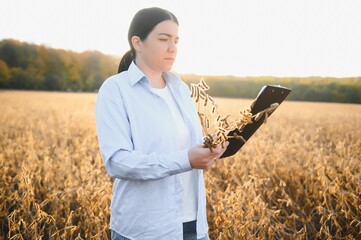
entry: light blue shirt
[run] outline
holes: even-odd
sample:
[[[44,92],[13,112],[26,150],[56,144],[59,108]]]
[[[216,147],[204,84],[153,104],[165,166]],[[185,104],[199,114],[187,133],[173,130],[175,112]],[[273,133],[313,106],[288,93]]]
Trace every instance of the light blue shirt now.
[[[99,90],[96,103],[96,125],[101,154],[108,174],[115,178],[112,198],[110,228],[127,238],[143,240],[152,239],[183,239],[182,220],[182,203],[183,189],[179,173],[191,170],[188,154],[188,150],[177,151],[178,132],[173,122],[170,110],[165,101],[152,90],[149,81],[139,68],[133,62],[128,70],[107,79]],[[202,143],[202,132],[200,123],[188,86],[178,77],[174,73],[166,72],[163,76],[181,112],[185,122],[191,133],[191,139],[192,145]],[[197,179],[198,183],[197,237],[202,238],[207,234],[208,230],[206,215],[206,201],[203,171],[198,169]]]

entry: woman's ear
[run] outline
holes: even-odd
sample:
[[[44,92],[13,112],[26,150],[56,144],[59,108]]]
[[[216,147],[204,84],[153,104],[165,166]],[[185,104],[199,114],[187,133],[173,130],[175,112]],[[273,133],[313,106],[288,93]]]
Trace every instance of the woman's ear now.
[[[138,36],[133,36],[131,40],[133,47],[136,51],[141,51],[142,49],[142,42]]]

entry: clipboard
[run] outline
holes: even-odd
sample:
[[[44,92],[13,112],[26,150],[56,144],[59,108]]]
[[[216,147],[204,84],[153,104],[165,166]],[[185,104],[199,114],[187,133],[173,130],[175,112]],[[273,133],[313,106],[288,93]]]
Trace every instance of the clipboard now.
[[[272,103],[277,103],[280,105],[290,93],[291,89],[278,85],[265,85],[260,91],[257,97],[251,110],[252,115],[254,116],[258,113],[270,107]],[[254,133],[258,130],[259,127],[263,124],[265,116],[263,115],[260,119],[256,120],[252,117],[252,122],[246,125],[241,132],[236,129],[229,132],[226,136],[234,136],[234,132],[238,135],[243,137],[246,142],[233,138],[228,139],[229,144],[226,150],[220,158],[223,158],[231,156],[237,153]],[[268,114],[269,117],[277,108]]]

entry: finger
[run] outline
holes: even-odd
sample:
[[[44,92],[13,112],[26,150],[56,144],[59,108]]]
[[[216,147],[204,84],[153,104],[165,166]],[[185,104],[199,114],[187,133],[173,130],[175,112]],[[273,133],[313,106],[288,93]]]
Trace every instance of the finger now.
[[[229,141],[227,141],[222,144],[218,144],[216,148],[216,149],[220,149],[222,151],[226,149],[229,145]]]
[[[215,148],[214,147],[212,152],[215,154],[213,155],[219,155],[220,154],[222,150],[222,147],[219,143]]]
[[[228,141],[224,144],[226,145],[222,148],[222,154],[226,151],[228,146],[229,146],[229,142]]]
[[[225,142],[224,146],[221,148],[220,152],[219,157],[223,155],[223,154],[227,149],[228,145],[229,147],[229,142],[227,142],[229,141]]]
[[[212,167],[215,163],[216,162],[216,158],[212,158],[212,159],[209,163],[207,167],[207,169],[213,168]]]
[[[212,164],[213,162],[217,160],[217,156],[213,155],[212,155],[210,156],[209,156],[208,160],[208,164]]]

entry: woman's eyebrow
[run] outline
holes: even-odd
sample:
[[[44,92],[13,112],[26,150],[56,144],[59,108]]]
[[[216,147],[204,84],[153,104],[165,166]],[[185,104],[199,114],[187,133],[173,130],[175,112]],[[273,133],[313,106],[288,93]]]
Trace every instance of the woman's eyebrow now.
[[[167,33],[160,33],[157,35],[164,35],[168,37],[172,37],[172,35]],[[177,39],[179,39],[178,35],[176,38]]]

